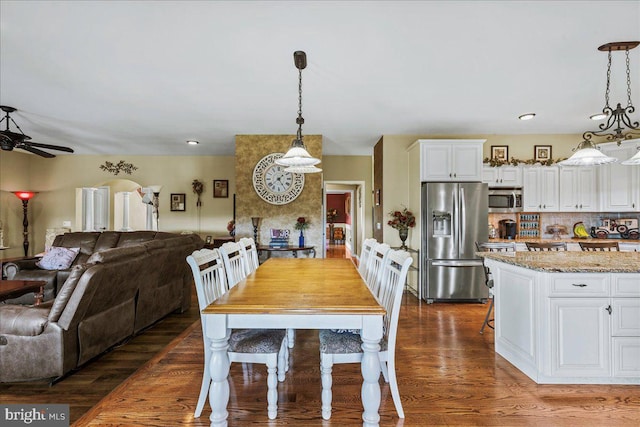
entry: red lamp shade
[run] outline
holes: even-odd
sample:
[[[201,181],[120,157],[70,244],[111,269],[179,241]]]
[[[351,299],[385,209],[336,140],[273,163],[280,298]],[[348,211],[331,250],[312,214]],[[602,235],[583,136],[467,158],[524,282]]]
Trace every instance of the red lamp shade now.
[[[24,201],[24,200],[28,200],[27,201],[34,197],[36,193],[35,192],[23,191],[15,191],[14,194],[20,199]]]

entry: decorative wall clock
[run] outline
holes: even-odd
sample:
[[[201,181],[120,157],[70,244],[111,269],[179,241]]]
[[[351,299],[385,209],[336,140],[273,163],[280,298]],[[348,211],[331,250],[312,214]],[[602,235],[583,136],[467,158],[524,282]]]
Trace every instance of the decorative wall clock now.
[[[276,205],[282,205],[290,203],[300,195],[304,187],[305,178],[304,174],[285,172],[286,167],[275,164],[275,161],[283,156],[283,153],[274,153],[264,156],[256,165],[253,172],[253,185],[256,192],[262,199],[269,203]]]

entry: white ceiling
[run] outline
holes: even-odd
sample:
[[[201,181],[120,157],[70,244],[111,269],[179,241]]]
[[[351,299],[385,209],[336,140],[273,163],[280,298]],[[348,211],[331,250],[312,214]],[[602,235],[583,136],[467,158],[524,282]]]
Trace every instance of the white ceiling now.
[[[511,134],[580,133],[596,127],[588,116],[603,109],[607,55],[596,48],[606,42],[640,40],[640,1],[365,1],[343,2],[323,1],[119,1],[1,1],[0,6],[0,104],[19,108],[13,119],[36,142],[70,146],[80,154],[233,155],[235,134],[294,134],[296,129],[298,74],[293,62],[293,51],[305,50],[309,64],[303,72],[303,134],[323,134],[324,155],[368,155],[382,134]],[[613,53],[611,103],[627,103],[623,52]],[[640,47],[631,51],[632,99],[640,107]],[[531,111],[538,113],[534,120],[520,122],[516,116]],[[199,147],[186,146],[187,138],[201,141]]]

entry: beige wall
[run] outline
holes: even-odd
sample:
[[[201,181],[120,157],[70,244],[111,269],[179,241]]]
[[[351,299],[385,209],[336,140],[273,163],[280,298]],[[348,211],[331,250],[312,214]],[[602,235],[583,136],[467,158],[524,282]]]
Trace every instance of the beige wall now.
[[[71,221],[74,229],[82,225],[75,224],[75,189],[84,186],[97,186],[116,179],[124,179],[134,181],[144,186],[158,184],[163,185],[160,197],[160,230],[165,231],[198,231],[198,217],[196,207],[196,195],[192,192],[191,183],[196,178],[205,183],[200,216],[200,235],[227,236],[226,223],[233,218],[233,193],[240,194],[236,185],[235,170],[235,156],[106,156],[60,155],[50,160],[17,151],[9,152],[1,151],[0,156],[0,218],[4,226],[4,243],[11,248],[0,252],[0,258],[22,256],[22,204],[10,191],[31,190],[39,192],[29,203],[30,254],[36,254],[44,249],[45,233],[47,228],[61,227],[64,221]],[[371,158],[367,156],[325,156],[321,165],[323,172],[312,179],[307,178],[307,185],[316,189],[318,201],[313,220],[318,230],[316,240],[320,240],[321,224],[321,178],[331,180],[364,181],[366,186],[370,188]],[[121,173],[116,176],[98,169],[106,161],[117,162],[122,159],[139,167],[131,176]],[[213,198],[213,179],[229,179],[229,198]],[[169,202],[171,193],[186,193],[186,212],[171,212]],[[368,208],[366,212],[370,222],[370,200],[364,197]],[[293,138],[287,135],[284,152]],[[250,186],[249,194],[257,196]],[[313,242],[319,249],[321,242]]]

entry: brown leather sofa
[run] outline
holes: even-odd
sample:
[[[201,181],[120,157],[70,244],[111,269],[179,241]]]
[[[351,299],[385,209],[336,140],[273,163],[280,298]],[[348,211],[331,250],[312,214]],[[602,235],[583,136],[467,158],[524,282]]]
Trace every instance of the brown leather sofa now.
[[[56,238],[53,246],[80,247],[81,251],[70,270],[50,273],[48,286],[54,286],[55,298],[37,307],[18,304],[0,304],[0,383],[60,377],[142,330],[173,311],[184,311],[190,307],[193,281],[186,257],[205,243],[196,235],[182,235],[149,231],[139,232],[67,233]],[[20,264],[13,278],[33,277],[42,272],[28,269],[29,263]]]

